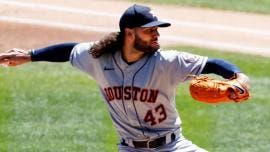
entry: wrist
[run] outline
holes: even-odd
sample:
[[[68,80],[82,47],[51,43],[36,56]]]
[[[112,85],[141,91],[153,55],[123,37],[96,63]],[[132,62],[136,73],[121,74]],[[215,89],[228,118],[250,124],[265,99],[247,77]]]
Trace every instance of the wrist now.
[[[249,91],[250,89],[250,84],[248,76],[243,73],[236,73],[235,76],[235,78],[230,80],[229,82],[231,85],[231,86],[228,90],[228,97],[236,102],[243,101],[248,99],[250,95]]]
[[[248,76],[243,73],[237,73],[236,76],[236,81],[237,81],[242,85],[248,90],[250,89],[250,80]]]
[[[32,49],[27,51],[28,61],[31,62],[32,62],[33,51],[35,50]]]

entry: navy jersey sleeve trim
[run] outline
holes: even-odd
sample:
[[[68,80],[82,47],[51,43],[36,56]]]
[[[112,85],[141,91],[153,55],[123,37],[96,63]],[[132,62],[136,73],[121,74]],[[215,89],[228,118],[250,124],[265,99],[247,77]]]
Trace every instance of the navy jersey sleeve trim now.
[[[78,44],[79,43],[61,43],[63,44],[58,44],[46,47],[45,48],[35,49],[30,52],[32,62],[39,61],[59,62],[64,62],[69,61],[71,52],[74,46]]]
[[[202,74],[206,74],[213,73],[221,76],[226,79],[229,79],[235,76],[236,73],[240,73],[241,72],[239,68],[235,65],[231,63],[228,61],[221,59],[217,59],[209,58],[207,61],[205,66],[203,70],[202,69]]]

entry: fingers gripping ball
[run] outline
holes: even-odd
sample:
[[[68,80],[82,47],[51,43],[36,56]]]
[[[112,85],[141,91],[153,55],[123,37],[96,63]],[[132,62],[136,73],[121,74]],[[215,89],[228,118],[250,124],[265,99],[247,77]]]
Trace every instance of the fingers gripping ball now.
[[[213,103],[226,102],[233,101],[237,102],[241,101],[246,100],[249,98],[249,88],[248,81],[239,81],[238,79],[228,80],[219,80],[207,77],[208,76],[194,76],[190,83],[190,93],[192,97],[196,100],[203,102],[209,103]]]

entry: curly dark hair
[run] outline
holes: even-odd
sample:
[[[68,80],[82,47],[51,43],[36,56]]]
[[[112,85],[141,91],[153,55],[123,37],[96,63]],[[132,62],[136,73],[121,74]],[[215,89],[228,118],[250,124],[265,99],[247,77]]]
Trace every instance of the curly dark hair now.
[[[105,53],[112,53],[117,51],[122,48],[123,40],[123,36],[121,32],[114,32],[110,33],[104,37],[99,41],[94,44],[89,51],[90,54],[92,54],[93,58],[98,58],[104,54]]]

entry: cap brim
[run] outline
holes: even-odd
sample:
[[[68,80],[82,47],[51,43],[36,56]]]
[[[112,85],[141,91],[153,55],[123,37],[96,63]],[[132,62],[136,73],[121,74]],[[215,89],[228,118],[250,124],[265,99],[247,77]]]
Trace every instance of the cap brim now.
[[[158,21],[154,21],[152,22],[151,22],[141,26],[142,27],[156,27],[154,26],[161,27],[168,27],[172,24],[166,22]]]

